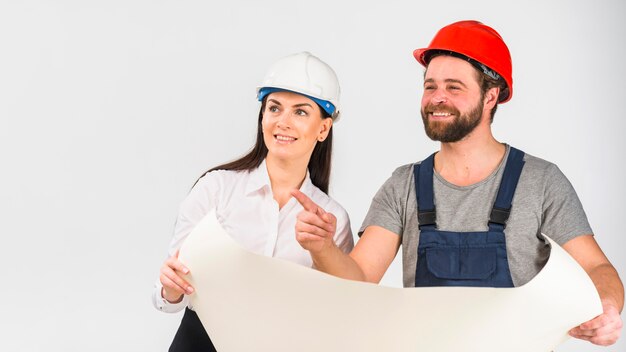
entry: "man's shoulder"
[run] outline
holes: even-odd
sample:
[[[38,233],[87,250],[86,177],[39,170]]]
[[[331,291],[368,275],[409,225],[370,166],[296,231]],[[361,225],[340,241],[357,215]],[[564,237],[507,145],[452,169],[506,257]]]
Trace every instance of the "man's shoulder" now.
[[[395,168],[391,175],[384,184],[393,188],[401,188],[403,189],[413,182],[413,174],[414,166],[420,162],[405,164]]]
[[[527,153],[525,153],[524,158],[524,171],[526,174],[541,175],[545,175],[549,173],[557,170],[558,168],[554,163]]]
[[[411,174],[412,174],[414,166],[420,162],[415,162],[413,163],[405,164],[397,167],[392,173],[392,177],[401,177],[403,178]]]

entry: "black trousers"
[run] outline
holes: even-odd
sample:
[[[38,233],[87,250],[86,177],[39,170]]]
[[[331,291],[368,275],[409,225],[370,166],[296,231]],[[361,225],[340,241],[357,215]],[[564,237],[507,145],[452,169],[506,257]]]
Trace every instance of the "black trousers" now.
[[[169,349],[169,352],[216,352],[215,348],[196,313],[190,309],[186,308],[179,328]]]

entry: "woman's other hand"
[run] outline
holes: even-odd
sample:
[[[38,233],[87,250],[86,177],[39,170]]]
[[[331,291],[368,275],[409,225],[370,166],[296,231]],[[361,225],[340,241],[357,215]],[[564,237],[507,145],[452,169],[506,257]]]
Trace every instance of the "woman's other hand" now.
[[[189,269],[184,266],[178,259],[179,250],[177,250],[174,256],[169,257],[164,263],[161,268],[160,281],[163,286],[161,292],[161,296],[169,302],[172,303],[177,303],[181,301],[184,294],[189,294],[193,293],[194,289],[183,277],[189,273]]]

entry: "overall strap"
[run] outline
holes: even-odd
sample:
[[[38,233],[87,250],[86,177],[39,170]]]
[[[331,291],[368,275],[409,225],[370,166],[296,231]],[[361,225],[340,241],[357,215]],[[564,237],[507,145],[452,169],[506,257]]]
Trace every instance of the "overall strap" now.
[[[420,230],[428,228],[429,229],[436,229],[436,211],[434,201],[433,183],[434,153],[419,164],[414,165],[414,175],[415,189],[418,206],[418,222]]]
[[[506,226],[506,222],[510,214],[513,198],[524,164],[524,152],[512,147],[510,147],[509,153],[496,199],[491,212],[489,222],[489,228],[491,232],[496,230],[503,231]]]

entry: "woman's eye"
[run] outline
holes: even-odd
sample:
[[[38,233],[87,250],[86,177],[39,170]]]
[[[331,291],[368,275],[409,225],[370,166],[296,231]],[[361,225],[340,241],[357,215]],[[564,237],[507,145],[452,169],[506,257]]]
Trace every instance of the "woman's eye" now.
[[[279,110],[277,106],[269,106],[268,109],[268,111],[272,112],[275,113],[273,112],[278,112]]]
[[[296,115],[301,116],[306,116],[308,115],[307,112],[301,109],[297,109],[295,112]]]

